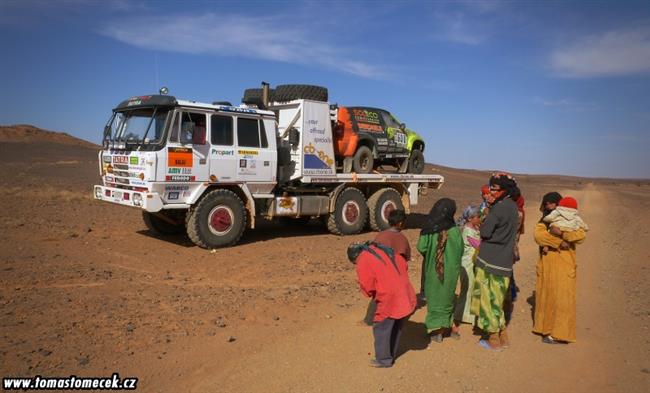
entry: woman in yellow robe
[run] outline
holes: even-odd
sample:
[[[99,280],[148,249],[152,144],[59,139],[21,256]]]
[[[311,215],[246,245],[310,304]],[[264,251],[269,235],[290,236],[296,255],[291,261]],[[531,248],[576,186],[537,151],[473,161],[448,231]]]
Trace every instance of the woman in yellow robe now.
[[[533,332],[543,336],[543,342],[548,344],[574,342],[576,338],[576,256],[575,245],[583,241],[586,235],[583,229],[572,231],[562,232],[557,228],[551,227],[550,229],[541,221],[535,225],[534,235],[535,241],[540,247],[540,258],[537,265],[537,277],[535,295],[535,307]],[[550,193],[544,196],[541,209],[545,216],[552,211],[561,197],[556,193]]]

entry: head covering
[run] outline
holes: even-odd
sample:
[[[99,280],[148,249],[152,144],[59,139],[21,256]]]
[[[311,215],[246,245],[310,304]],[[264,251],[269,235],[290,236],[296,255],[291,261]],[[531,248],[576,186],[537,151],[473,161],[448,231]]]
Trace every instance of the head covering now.
[[[449,229],[455,225],[454,216],[456,209],[456,204],[452,199],[446,198],[441,198],[434,204],[429,213],[427,220],[427,222],[421,231],[421,235],[437,233],[441,231]]]
[[[514,177],[508,173],[504,172],[497,172],[492,174],[489,180],[489,186],[498,185],[503,191],[496,196],[494,203],[499,201],[516,193],[520,193],[517,187],[517,184]]]
[[[481,215],[481,211],[480,206],[472,205],[468,205],[463,211],[463,212],[458,222],[458,226],[463,227],[468,222],[470,218]]]
[[[561,206],[576,209],[578,208],[577,200],[572,197],[563,197],[558,203],[559,206]]]
[[[421,230],[421,235],[438,233],[437,242],[435,252],[435,269],[437,277],[441,282],[444,281],[444,255],[447,239],[447,230],[455,226],[454,216],[456,209],[456,202],[448,198],[441,198],[435,203],[430,212],[428,217],[428,221],[425,227]]]
[[[557,204],[562,198],[561,194],[560,194],[556,192],[550,192],[544,195],[540,206],[540,210],[542,213],[542,217],[539,222],[543,222],[543,218],[547,215],[550,214],[552,210],[546,209],[546,204],[549,203],[553,203]]]
[[[483,196],[489,194],[490,191],[489,187],[490,186],[486,184],[481,187],[481,195]]]
[[[356,264],[356,260],[363,251],[371,252],[370,253],[383,263],[382,258],[374,251],[372,247],[379,249],[386,253],[397,270],[397,267],[394,258],[394,252],[391,248],[375,242],[373,241],[367,241],[363,242],[354,242],[349,245],[347,249],[347,257],[351,263]]]

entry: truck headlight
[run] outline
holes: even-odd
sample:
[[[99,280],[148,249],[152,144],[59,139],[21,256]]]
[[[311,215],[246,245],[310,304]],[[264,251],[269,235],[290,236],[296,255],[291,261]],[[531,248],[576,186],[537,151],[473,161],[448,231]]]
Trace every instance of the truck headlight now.
[[[98,199],[102,199],[102,191],[100,187],[96,187],[94,188],[95,194],[95,198]]]
[[[142,206],[142,195],[138,193],[134,193],[133,196],[133,204],[136,206]]]

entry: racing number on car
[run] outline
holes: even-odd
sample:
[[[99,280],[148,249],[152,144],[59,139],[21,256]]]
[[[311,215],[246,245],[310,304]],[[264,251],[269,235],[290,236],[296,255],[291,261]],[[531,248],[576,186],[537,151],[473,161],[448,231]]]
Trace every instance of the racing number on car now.
[[[401,146],[405,146],[407,141],[406,134],[405,134],[401,132],[396,132],[394,138],[396,145]]]

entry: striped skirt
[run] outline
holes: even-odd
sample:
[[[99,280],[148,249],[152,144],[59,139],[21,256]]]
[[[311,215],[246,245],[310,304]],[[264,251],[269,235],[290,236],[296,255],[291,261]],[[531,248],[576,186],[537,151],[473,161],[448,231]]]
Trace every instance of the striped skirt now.
[[[497,333],[506,328],[506,322],[503,307],[505,297],[509,287],[510,278],[496,275],[487,272],[482,268],[476,266],[475,273],[475,282],[473,288],[471,306],[470,310],[472,314],[477,316],[476,321],[476,326],[484,331],[488,333]]]

